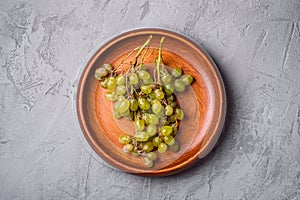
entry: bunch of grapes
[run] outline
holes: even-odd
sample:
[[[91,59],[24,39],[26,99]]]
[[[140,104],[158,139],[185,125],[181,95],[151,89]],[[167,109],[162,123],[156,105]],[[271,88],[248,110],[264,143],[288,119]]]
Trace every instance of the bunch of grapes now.
[[[113,68],[110,64],[106,64],[95,70],[95,77],[99,80],[102,87],[108,90],[105,94],[105,98],[113,103],[113,113],[115,118],[120,118],[124,117],[134,122],[135,131],[132,135],[126,134],[119,136],[119,141],[123,146],[123,153],[130,153],[135,156],[143,156],[146,167],[152,167],[155,161],[158,157],[156,152],[163,153],[169,148],[173,152],[178,151],[179,147],[178,143],[175,138],[178,131],[179,122],[184,118],[184,112],[177,103],[174,92],[181,92],[185,91],[186,87],[193,82],[193,77],[183,73],[181,68],[175,68],[170,72],[166,69],[162,60],[162,45],[164,37],[161,38],[158,50],[158,56],[154,61],[156,65],[153,75],[147,70],[144,64],[144,58],[147,51],[145,48],[149,46],[152,36],[150,36],[146,42],[139,49],[129,68],[120,72],[119,67]]]

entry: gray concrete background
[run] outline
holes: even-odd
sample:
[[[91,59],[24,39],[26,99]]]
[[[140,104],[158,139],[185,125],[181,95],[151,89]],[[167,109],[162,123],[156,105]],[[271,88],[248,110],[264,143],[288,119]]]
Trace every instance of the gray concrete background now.
[[[124,0],[120,1],[112,0],[101,1],[83,0],[56,1],[26,0],[22,1],[2,0],[0,6],[0,199],[167,199],[209,199],[214,200],[225,199],[277,199],[300,200],[300,194],[300,9],[300,2],[295,0],[260,1],[250,0],[243,1],[239,0],[228,1],[222,0],[156,0],[150,1]],[[115,170],[100,162],[85,148],[76,131],[73,116],[72,104],[77,71],[94,48],[106,39],[123,31],[139,27],[164,27],[183,33],[204,46],[215,60],[224,78],[228,95],[228,119],[224,133],[214,151],[190,169],[175,176],[160,178],[148,178],[131,175]]]

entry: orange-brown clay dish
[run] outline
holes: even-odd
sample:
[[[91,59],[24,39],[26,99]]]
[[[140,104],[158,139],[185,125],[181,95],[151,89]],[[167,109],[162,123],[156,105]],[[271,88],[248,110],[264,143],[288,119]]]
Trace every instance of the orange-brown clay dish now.
[[[134,30],[118,35],[101,46],[88,61],[81,75],[78,86],[76,103],[78,120],[83,133],[89,144],[93,149],[101,158],[114,167],[129,173],[146,176],[164,176],[176,173],[191,165],[208,154],[215,144],[221,133],[224,123],[226,111],[226,97],[223,83],[219,73],[213,61],[203,49],[190,40],[180,34],[164,29],[147,28]],[[119,136],[125,133],[133,135],[134,130],[133,121],[129,121],[125,119],[115,119],[112,114],[112,103],[104,98],[105,89],[100,88],[98,80],[94,79],[94,70],[106,63],[110,63],[115,66],[131,51],[145,42],[150,35],[154,36],[153,37],[150,44],[150,51],[158,47],[161,36],[165,37],[162,54],[164,63],[172,68],[181,67],[184,73],[192,75],[194,79],[192,86],[182,93],[176,94],[178,102],[185,113],[185,118],[181,121],[178,134],[175,136],[180,146],[180,150],[175,153],[168,151],[162,154],[158,153],[159,157],[152,168],[147,168],[144,164],[142,157],[135,157],[132,155],[122,153],[122,146],[118,141]],[[157,55],[157,51],[153,51],[153,54],[148,56],[145,62],[151,64]]]

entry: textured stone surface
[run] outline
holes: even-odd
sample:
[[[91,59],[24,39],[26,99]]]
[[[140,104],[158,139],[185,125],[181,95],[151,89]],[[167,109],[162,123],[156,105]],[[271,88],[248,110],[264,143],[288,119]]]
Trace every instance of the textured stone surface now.
[[[2,0],[0,6],[0,199],[167,199],[209,199],[213,200],[226,199],[277,199],[300,200],[300,20],[300,2],[296,0],[284,1],[226,0],[155,0],[151,1],[123,0],[94,0],[56,1],[26,0],[22,1]],[[215,60],[224,78],[228,95],[228,117],[225,131],[213,152],[190,169],[175,176],[160,178],[147,178],[126,174],[111,168],[93,157],[78,136],[73,118],[72,104],[77,73],[89,53],[104,40],[123,31],[139,27],[161,27],[173,29],[186,35],[205,47]]]

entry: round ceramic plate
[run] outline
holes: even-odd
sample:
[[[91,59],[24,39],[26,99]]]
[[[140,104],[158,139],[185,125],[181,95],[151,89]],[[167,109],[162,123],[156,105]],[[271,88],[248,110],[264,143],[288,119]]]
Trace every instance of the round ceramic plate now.
[[[226,99],[224,87],[221,77],[215,64],[205,50],[189,39],[178,33],[164,29],[146,28],[129,31],[121,34],[108,41],[99,48],[98,48],[85,65],[80,78],[77,90],[76,103],[77,116],[83,134],[88,143],[96,153],[105,161],[114,167],[129,173],[147,176],[162,176],[174,174],[193,164],[208,154],[215,144],[221,133],[224,123],[226,111]],[[156,56],[155,49],[157,49],[161,36],[165,37],[162,54],[164,63],[172,68],[178,67],[182,68],[184,73],[194,76],[194,83],[182,93],[176,94],[178,102],[185,113],[185,117],[180,124],[178,133],[175,138],[178,142],[180,147],[179,151],[175,153],[168,150],[162,154],[158,153],[159,157],[152,168],[146,168],[142,157],[135,157],[130,154],[124,154],[118,140],[119,136],[125,133],[133,136],[134,129],[133,122],[125,119],[114,119],[112,112],[112,103],[103,97],[106,90],[100,87],[99,81],[94,78],[95,69],[101,66],[105,63],[110,63],[114,66],[118,65],[131,51],[145,42],[151,34],[152,38],[149,52],[152,52],[145,61],[145,65],[153,63]]]

